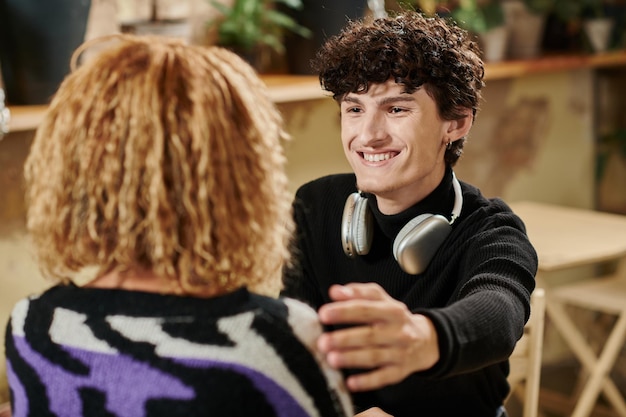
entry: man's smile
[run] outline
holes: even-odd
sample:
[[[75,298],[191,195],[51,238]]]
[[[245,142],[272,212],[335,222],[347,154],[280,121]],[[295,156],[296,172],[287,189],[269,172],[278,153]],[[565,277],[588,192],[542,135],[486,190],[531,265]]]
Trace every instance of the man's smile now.
[[[395,152],[375,153],[367,153],[363,152],[359,154],[361,154],[362,158],[369,162],[377,162],[391,159],[392,158],[399,154],[399,152]]]

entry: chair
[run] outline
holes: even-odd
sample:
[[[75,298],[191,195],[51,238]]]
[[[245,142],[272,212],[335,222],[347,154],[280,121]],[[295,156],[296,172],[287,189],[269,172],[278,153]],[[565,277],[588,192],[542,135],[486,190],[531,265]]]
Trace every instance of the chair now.
[[[603,392],[607,400],[619,416],[626,417],[626,403],[618,388],[610,377],[610,373],[626,340],[626,259],[623,259],[613,275],[555,287],[549,291],[550,299],[552,304],[550,318],[558,328],[561,335],[581,363],[584,370],[579,381],[579,388],[575,395],[577,401],[570,417],[586,417],[590,415],[601,392]],[[615,317],[609,335],[599,353],[596,353],[574,322],[565,307],[574,307]]]
[[[508,381],[511,387],[511,394],[515,393],[523,401],[523,417],[537,417],[539,396],[544,327],[545,317],[545,294],[543,288],[536,288],[531,296],[531,315],[525,327],[523,335],[516,345],[514,350],[509,359],[510,365],[510,370]]]
[[[582,365],[577,388],[573,395],[566,396],[542,390],[542,398],[545,409],[551,403],[560,414],[572,417],[589,417],[594,410],[605,412],[605,404],[596,404],[601,392],[613,410],[606,410],[605,415],[612,411],[622,417],[626,417],[626,401],[610,376],[626,337],[626,238],[626,216],[558,205],[526,201],[511,204],[512,209],[525,223],[530,240],[537,252],[539,260],[537,283],[547,292],[546,319],[551,326],[563,339]],[[606,341],[586,339],[581,330],[589,330],[589,323],[575,323],[570,315],[573,308],[591,313],[600,317],[615,318]],[[591,268],[605,267],[619,261],[616,272],[609,277],[602,278],[594,271],[587,278],[570,280],[566,283],[552,281],[553,273],[568,273],[580,267]],[[602,349],[593,349],[591,343],[604,342]]]

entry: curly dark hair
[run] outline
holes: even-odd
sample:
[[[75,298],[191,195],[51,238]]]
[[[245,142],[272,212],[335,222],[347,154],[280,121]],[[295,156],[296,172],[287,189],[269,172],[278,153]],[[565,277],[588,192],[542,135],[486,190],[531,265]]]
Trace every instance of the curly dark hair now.
[[[332,93],[335,100],[339,100],[349,93],[367,91],[370,84],[383,83],[392,78],[398,83],[405,85],[405,92],[412,93],[422,86],[436,102],[441,117],[446,120],[463,118],[462,109],[472,108],[474,118],[478,109],[483,83],[484,67],[478,46],[465,31],[442,17],[427,17],[415,11],[405,11],[392,17],[370,20],[356,20],[351,22],[337,35],[328,39],[318,52],[316,58],[312,63],[313,69],[317,72],[323,89]],[[445,162],[452,167],[461,155],[465,140],[463,138],[452,143],[445,153]]]

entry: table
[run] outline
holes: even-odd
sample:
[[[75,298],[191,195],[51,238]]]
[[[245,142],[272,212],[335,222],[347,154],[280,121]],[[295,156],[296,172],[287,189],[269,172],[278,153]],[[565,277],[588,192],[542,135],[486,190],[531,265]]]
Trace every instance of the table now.
[[[546,290],[546,315],[581,362],[588,375],[574,406],[572,417],[584,417],[590,414],[599,394],[603,391],[608,401],[619,415],[626,416],[626,402],[610,377],[610,371],[626,339],[626,216],[535,202],[519,202],[510,204],[512,209],[526,224],[528,236],[537,251],[539,260],[537,284]],[[618,316],[600,355],[596,355],[565,310],[568,304]],[[612,277],[597,277],[572,284],[551,287],[545,278],[546,273],[580,266],[597,264],[615,260],[619,266]]]
[[[567,207],[537,202],[522,201],[509,204],[514,212],[520,216],[526,225],[528,235],[539,255],[539,272],[550,272],[563,269],[614,260],[626,257],[626,216],[585,209]]]

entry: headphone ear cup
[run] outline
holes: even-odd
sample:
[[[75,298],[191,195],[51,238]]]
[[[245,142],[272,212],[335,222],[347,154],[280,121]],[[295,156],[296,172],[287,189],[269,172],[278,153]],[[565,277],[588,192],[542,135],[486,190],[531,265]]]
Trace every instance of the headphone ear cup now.
[[[342,217],[341,234],[341,239],[344,252],[350,259],[356,255],[363,255],[369,252],[373,238],[372,225],[373,220],[372,215],[367,206],[367,199],[363,197],[358,193],[352,193],[346,201]]]
[[[400,231],[394,241],[393,248],[393,255],[401,267],[406,273],[416,275],[422,273],[426,268],[440,246],[451,231],[451,226],[446,218],[440,215],[427,214],[423,214],[409,221]]]
[[[345,203],[343,212],[342,216],[341,231],[341,239],[342,245],[344,252],[348,257],[352,258],[355,254],[351,230],[352,226],[353,217],[356,201],[359,197],[358,193],[353,193],[349,195]]]
[[[364,255],[368,254],[372,244],[373,238],[373,220],[372,213],[369,211],[366,198],[359,195],[359,198],[357,199],[355,204],[352,228],[352,234],[355,248],[358,255]]]

